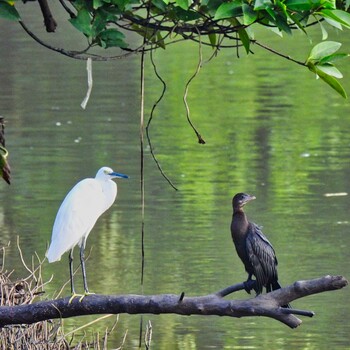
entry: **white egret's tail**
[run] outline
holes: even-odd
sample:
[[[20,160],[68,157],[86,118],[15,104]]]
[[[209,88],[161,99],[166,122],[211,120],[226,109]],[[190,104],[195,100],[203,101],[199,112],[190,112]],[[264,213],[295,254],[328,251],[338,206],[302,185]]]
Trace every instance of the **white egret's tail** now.
[[[61,260],[61,256],[62,254],[55,251],[52,244],[51,244],[48,251],[47,250],[46,256],[48,260],[49,263],[56,262],[54,261],[59,261]]]

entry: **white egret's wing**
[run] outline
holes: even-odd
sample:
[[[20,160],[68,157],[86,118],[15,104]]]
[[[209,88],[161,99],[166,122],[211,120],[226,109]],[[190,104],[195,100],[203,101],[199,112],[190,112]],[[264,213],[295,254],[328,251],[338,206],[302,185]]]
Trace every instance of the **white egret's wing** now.
[[[62,254],[69,250],[79,243],[83,237],[88,235],[100,215],[106,210],[105,205],[105,198],[100,181],[93,179],[85,179],[76,184],[67,195],[61,205],[58,212],[53,226],[52,239],[47,255],[49,262],[60,260]]]

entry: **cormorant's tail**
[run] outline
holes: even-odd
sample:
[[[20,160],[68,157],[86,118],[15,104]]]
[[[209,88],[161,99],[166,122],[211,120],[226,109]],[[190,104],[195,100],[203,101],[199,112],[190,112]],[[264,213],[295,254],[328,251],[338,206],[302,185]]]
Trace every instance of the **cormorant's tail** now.
[[[267,287],[267,292],[270,292],[272,288],[272,291],[277,290],[282,288],[280,284],[279,285],[278,281],[273,281],[275,282],[272,282],[270,286],[269,287],[268,289]],[[291,305],[289,304],[285,305],[282,305],[283,308],[291,308]]]

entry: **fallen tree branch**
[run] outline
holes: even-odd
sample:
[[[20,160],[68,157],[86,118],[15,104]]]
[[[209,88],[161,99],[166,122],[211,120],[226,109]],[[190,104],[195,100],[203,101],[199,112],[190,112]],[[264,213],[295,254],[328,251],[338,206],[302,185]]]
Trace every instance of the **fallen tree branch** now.
[[[30,324],[45,320],[95,314],[118,314],[122,313],[135,314],[167,314],[172,313],[182,315],[211,315],[235,317],[262,316],[273,318],[295,329],[303,322],[294,315],[311,317],[315,314],[311,311],[281,308],[281,306],[303,297],[314,294],[344,288],[348,283],[344,276],[326,276],[318,279],[298,281],[291,285],[276,291],[246,300],[227,300],[222,298],[235,291],[245,289],[245,282],[224,289],[218,292],[204,296],[194,297],[188,297],[183,293],[179,295],[169,294],[142,296],[144,295],[88,295],[80,302],[78,297],[69,304],[70,297],[53,300],[42,301],[28,305],[10,306],[0,306],[0,326],[15,324]]]

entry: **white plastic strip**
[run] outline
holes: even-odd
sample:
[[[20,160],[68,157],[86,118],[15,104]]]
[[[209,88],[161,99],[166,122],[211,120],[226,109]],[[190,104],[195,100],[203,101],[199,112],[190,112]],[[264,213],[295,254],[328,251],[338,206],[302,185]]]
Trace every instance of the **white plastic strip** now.
[[[91,58],[88,58],[87,61],[87,66],[86,66],[88,78],[88,89],[85,97],[81,105],[82,108],[85,109],[87,104],[89,100],[92,89],[93,84],[92,71],[92,62]]]

